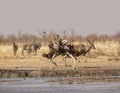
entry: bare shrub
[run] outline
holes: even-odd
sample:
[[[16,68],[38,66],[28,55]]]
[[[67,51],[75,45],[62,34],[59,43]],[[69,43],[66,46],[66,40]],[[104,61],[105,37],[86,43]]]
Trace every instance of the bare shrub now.
[[[25,33],[21,33],[21,31],[19,31],[17,35],[11,34],[10,34],[6,36],[5,36],[1,34],[0,35],[0,44],[7,45],[12,45],[12,42],[15,41],[16,41],[18,45],[29,44],[33,42],[41,42],[42,47],[43,46],[47,46],[48,45],[50,41],[57,41],[61,38],[63,38],[67,39],[70,44],[74,44],[76,48],[82,44],[86,44],[87,42],[87,38],[89,38],[94,44],[95,42],[96,50],[95,49],[96,53],[96,54],[101,55],[120,55],[120,31],[118,32],[114,35],[98,35],[94,33],[92,33],[86,36],[82,36],[78,34],[76,34],[76,31],[72,28],[68,30],[62,30],[64,31],[60,34],[56,33],[58,32],[54,30],[54,29],[50,31],[42,30],[43,31],[38,30],[38,35],[36,35]]]

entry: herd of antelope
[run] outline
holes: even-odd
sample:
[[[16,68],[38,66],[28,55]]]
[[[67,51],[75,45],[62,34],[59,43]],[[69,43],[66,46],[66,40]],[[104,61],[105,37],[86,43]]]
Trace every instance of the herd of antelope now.
[[[66,67],[67,67],[66,58],[68,57],[72,58],[73,62],[73,69],[75,68],[75,64],[78,56],[79,57],[81,55],[85,56],[92,48],[95,49],[95,47],[93,43],[88,39],[87,40],[90,44],[90,45],[88,49],[84,47],[78,50],[77,48],[76,50],[73,44],[68,44],[68,41],[65,39],[59,39],[58,42],[52,41],[50,42],[48,46],[49,48],[49,52],[47,53],[43,53],[42,56],[48,58],[50,60],[50,64],[53,64],[56,66],[58,65],[54,62],[54,60],[55,58],[60,55],[63,56],[63,60],[64,62]],[[24,51],[27,51],[27,54],[30,56],[31,53],[35,55],[37,55],[37,50],[40,49],[41,45],[41,43],[39,42],[33,42],[35,43],[23,45],[22,52],[23,57],[24,55]],[[13,52],[15,57],[17,52],[18,49],[18,45],[14,42],[13,43]],[[51,69],[51,65],[50,66]]]
[[[26,51],[28,56],[30,56],[31,52],[33,55],[37,55],[37,50],[40,49],[41,45],[41,43],[39,42],[35,42],[31,44],[27,44],[23,45],[22,50],[22,55],[25,56],[24,53],[24,51]],[[15,57],[16,55],[16,54],[18,50],[18,46],[14,41],[13,43],[13,52]]]

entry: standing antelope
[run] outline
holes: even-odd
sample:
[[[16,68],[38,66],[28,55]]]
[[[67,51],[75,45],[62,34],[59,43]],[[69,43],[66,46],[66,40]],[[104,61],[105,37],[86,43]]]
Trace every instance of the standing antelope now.
[[[37,53],[37,50],[40,49],[41,45],[41,43],[39,42],[35,42],[37,43],[32,43],[31,46],[31,50],[34,56],[35,55],[36,57]]]
[[[26,51],[28,56],[30,56],[31,50],[31,44],[27,44],[23,45],[22,51],[22,55],[25,56],[24,53],[24,51]]]
[[[18,46],[13,40],[13,51],[15,57],[18,49]]]

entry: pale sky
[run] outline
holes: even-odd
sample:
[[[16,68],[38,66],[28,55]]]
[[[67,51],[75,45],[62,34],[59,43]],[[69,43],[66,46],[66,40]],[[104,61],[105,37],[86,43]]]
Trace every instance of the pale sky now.
[[[72,27],[76,32],[78,34],[83,35],[87,35],[91,33],[102,34],[107,34],[109,35],[114,34],[119,31],[120,31],[120,0],[0,0],[0,33],[3,34],[16,34],[20,31],[22,31],[24,33],[38,34],[37,29],[40,29],[40,31],[46,30],[44,31],[50,31],[54,29],[54,32],[61,32],[64,30],[69,31]]]

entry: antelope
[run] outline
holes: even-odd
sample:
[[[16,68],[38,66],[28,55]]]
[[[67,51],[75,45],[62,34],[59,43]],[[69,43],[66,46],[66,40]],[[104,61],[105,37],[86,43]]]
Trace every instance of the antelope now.
[[[41,43],[39,42],[35,43],[32,43],[31,46],[31,50],[34,56],[35,55],[36,57],[37,53],[37,50],[40,49],[41,45]]]
[[[92,43],[88,38],[87,40],[90,45],[89,44],[88,49],[83,43],[80,47],[80,50],[79,51],[80,55],[84,56],[92,50],[90,49],[96,49],[94,45],[94,43]],[[79,56],[79,55],[78,54],[78,56]],[[80,60],[80,57],[79,58]],[[79,60],[79,62],[80,62],[80,61]]]
[[[79,51],[80,51],[81,55],[85,56],[88,52],[90,52],[92,48],[95,49],[96,49],[93,43],[88,39],[87,40],[90,45],[89,48],[85,48],[87,47],[85,45],[81,45],[81,47]]]
[[[15,57],[18,49],[18,46],[13,40],[13,51]]]
[[[23,46],[22,51],[22,55],[25,56],[24,53],[24,51],[27,51],[27,54],[29,57],[32,50],[31,49],[31,44],[26,44],[24,45]]]

